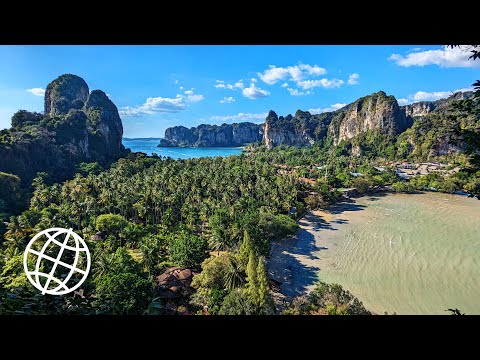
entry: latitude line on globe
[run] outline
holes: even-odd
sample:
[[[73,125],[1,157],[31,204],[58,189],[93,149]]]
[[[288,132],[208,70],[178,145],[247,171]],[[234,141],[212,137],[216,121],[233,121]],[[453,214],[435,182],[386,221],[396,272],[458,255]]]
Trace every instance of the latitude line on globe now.
[[[44,258],[53,262],[56,262],[56,260],[56,259],[49,256],[36,251],[32,249],[29,249],[29,252],[42,258]],[[76,268],[75,269],[72,265],[62,262],[63,261],[58,261],[57,263],[60,265],[70,269],[73,269],[78,272],[82,274],[86,274],[87,273],[83,270]],[[35,272],[29,272],[33,274]]]
[[[71,228],[70,228],[67,233],[67,234],[63,243],[60,247],[59,254],[58,252],[57,257],[53,263],[53,267],[48,276],[45,284],[43,288],[43,294],[45,294],[45,291],[48,290],[48,287],[52,279],[61,257],[65,249],[65,247],[64,247],[67,243],[71,234],[72,230]],[[47,235],[49,238],[48,234]]]
[[[83,247],[76,248],[71,246],[65,245],[64,248],[68,250],[77,251],[88,251]],[[52,242],[53,242],[59,246],[63,246],[63,244],[57,240],[53,238],[52,237]]]

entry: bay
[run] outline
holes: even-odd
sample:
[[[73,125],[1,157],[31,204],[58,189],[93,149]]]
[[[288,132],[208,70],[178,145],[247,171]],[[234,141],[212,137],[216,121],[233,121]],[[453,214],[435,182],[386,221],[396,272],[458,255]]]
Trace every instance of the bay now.
[[[154,153],[160,156],[170,157],[174,159],[185,159],[205,157],[218,157],[216,156],[224,157],[232,155],[241,155],[243,148],[241,147],[210,147],[188,148],[164,147],[157,147],[160,141],[160,138],[141,138],[131,139],[123,138],[122,142],[125,147],[130,149],[133,152],[142,152],[151,155]]]

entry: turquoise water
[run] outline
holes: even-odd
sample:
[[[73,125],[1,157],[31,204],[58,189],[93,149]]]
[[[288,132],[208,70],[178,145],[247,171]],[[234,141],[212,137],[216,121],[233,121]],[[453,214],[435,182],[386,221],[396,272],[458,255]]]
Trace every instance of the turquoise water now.
[[[213,147],[191,148],[158,147],[157,146],[161,139],[123,139],[122,143],[127,148],[131,149],[132,152],[143,152],[149,155],[155,153],[160,156],[167,156],[176,159],[184,159],[204,157],[214,157],[221,156],[223,157],[233,155],[238,155],[242,153],[242,147]]]

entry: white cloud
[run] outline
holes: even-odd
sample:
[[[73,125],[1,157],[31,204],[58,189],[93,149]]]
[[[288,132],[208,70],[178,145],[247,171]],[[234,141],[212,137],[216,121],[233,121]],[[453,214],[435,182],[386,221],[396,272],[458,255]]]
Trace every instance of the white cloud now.
[[[447,98],[455,93],[460,92],[474,91],[474,88],[464,88],[451,91],[442,91],[432,92],[418,91],[414,94],[407,96],[407,98],[403,98],[397,99],[398,105],[406,105],[410,103],[425,101],[435,101],[441,99]]]
[[[252,82],[248,88],[244,88],[242,91],[243,95],[248,98],[253,99],[261,98],[262,97],[266,97],[270,95],[270,92],[267,91],[260,88],[257,88],[253,82]]]
[[[179,82],[178,78],[176,81],[175,79],[175,84],[178,84]]]
[[[256,82],[259,81],[255,78],[251,78],[251,82]]]
[[[131,117],[159,113],[174,113],[182,111],[187,108],[187,103],[193,103],[198,102],[204,99],[204,96],[199,94],[195,94],[193,90],[184,91],[184,95],[177,94],[175,98],[153,97],[149,97],[144,104],[136,106],[126,106],[119,109],[119,114],[126,117]]]
[[[346,103],[337,103],[330,106],[331,107],[321,108],[316,108],[308,109],[307,111],[311,113],[312,115],[326,112],[330,112],[335,111],[347,105]]]
[[[277,67],[274,65],[269,65],[269,68],[260,73],[257,74],[262,81],[270,85],[274,84],[279,81],[288,79],[297,82],[305,79],[308,75],[313,76],[319,76],[327,73],[326,69],[322,68],[317,65],[300,64],[300,65],[284,67]]]
[[[334,79],[329,80],[331,79],[321,78],[323,79],[313,80],[306,80],[297,82],[298,86],[305,90],[317,87],[332,88],[337,88],[344,84],[344,80]]]
[[[357,73],[353,73],[349,75],[348,82],[349,85],[353,85],[358,84],[359,74]]]
[[[463,46],[452,48],[444,46],[441,49],[411,52],[410,52],[405,56],[398,54],[393,54],[387,59],[394,61],[397,65],[405,67],[435,65],[442,67],[480,67],[480,62],[471,60],[468,59],[471,54],[468,46]]]
[[[413,100],[414,102],[425,101],[433,101],[438,100],[444,98],[446,98],[452,94],[452,92],[446,91],[435,92],[431,92],[417,91],[413,96]]]
[[[33,88],[25,90],[31,93],[36,96],[44,96],[45,94],[45,89],[41,88]]]
[[[239,121],[237,122],[251,121],[255,122],[256,121],[264,121],[267,115],[266,111],[265,113],[239,113],[236,115],[213,116],[209,117],[210,121],[219,122],[230,122]]]
[[[235,102],[235,98],[234,98],[230,96],[231,97],[225,97],[221,100],[218,102],[223,103],[227,103],[229,104]]]
[[[199,94],[195,94],[193,90],[192,88],[192,90],[188,90],[183,93],[186,95],[185,100],[192,103],[197,102],[204,100],[204,96]]]
[[[281,87],[287,87],[290,85],[286,82],[282,84]]]
[[[308,91],[304,92],[297,90],[299,89],[288,88],[287,89],[292,96],[299,96],[308,95],[312,92]]]
[[[185,88],[182,86],[180,86],[179,89],[182,90]]]
[[[233,90],[242,89],[244,88],[244,84],[242,80],[240,80],[233,84],[226,83],[222,80],[216,80],[217,84],[213,86],[216,88],[220,88]]]

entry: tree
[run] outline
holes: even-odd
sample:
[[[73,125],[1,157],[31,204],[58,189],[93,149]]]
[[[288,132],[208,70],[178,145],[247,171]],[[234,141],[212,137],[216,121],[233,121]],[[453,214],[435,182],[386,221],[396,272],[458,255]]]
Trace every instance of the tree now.
[[[257,303],[258,296],[257,295],[257,286],[258,288],[257,279],[257,259],[253,251],[254,250],[251,250],[249,255],[249,259],[246,270],[247,280],[247,292],[251,298],[253,303]]]
[[[368,180],[361,177],[358,177],[354,179],[352,183],[353,187],[356,188],[359,193],[362,194],[366,193],[371,185],[371,184]]]
[[[252,315],[256,314],[256,307],[253,303],[249,294],[245,289],[235,289],[225,296],[221,307],[219,313],[221,315]]]
[[[150,297],[152,292],[152,285],[148,280],[144,278],[138,263],[132,258],[125,248],[120,247],[115,253],[110,261],[109,268],[106,272],[100,275],[95,279],[97,304],[102,312],[110,314],[141,314],[147,307],[150,301]]]
[[[111,272],[99,278],[96,288],[96,294],[101,311],[106,313],[115,315],[130,314],[142,314],[149,304],[151,295],[151,285],[147,280],[135,273],[123,272],[120,273]]]
[[[25,288],[29,290],[34,290],[26,275],[24,270],[23,259],[23,253],[12,257],[8,260],[6,262],[0,274],[0,287],[8,290],[12,290],[16,288]],[[30,269],[33,269],[35,266],[35,262],[29,258],[28,259]]]
[[[241,287],[245,283],[245,279],[242,266],[239,261],[236,257],[230,256],[228,260],[227,265],[224,271],[224,281],[226,289],[230,290]]]
[[[258,307],[262,313],[267,312],[272,309],[272,305],[271,301],[268,281],[263,259],[259,257],[258,261],[257,270],[256,268],[257,281]]]
[[[122,216],[118,214],[114,214],[108,213],[110,214],[103,214],[98,216],[96,220],[96,230],[104,232],[107,234],[119,239],[119,245],[122,246],[122,238],[124,238],[124,231],[128,224],[128,221]]]
[[[315,289],[307,296],[301,296],[296,298],[285,312],[285,314],[302,314],[325,315],[371,315],[370,311],[365,308],[361,302],[348,291],[343,289],[339,284],[329,284],[319,281],[316,285]]]
[[[244,234],[243,241],[241,245],[237,256],[241,265],[242,265],[245,270],[246,268],[249,260],[250,252],[253,250],[251,242],[250,236],[247,230],[244,230]]]
[[[168,254],[172,262],[179,266],[198,268],[202,262],[207,257],[208,245],[206,240],[199,236],[187,233],[185,230],[172,235],[169,243]]]
[[[0,198],[4,203],[6,212],[10,213],[14,213],[19,207],[19,201],[20,179],[18,176],[4,172],[0,172]]]

